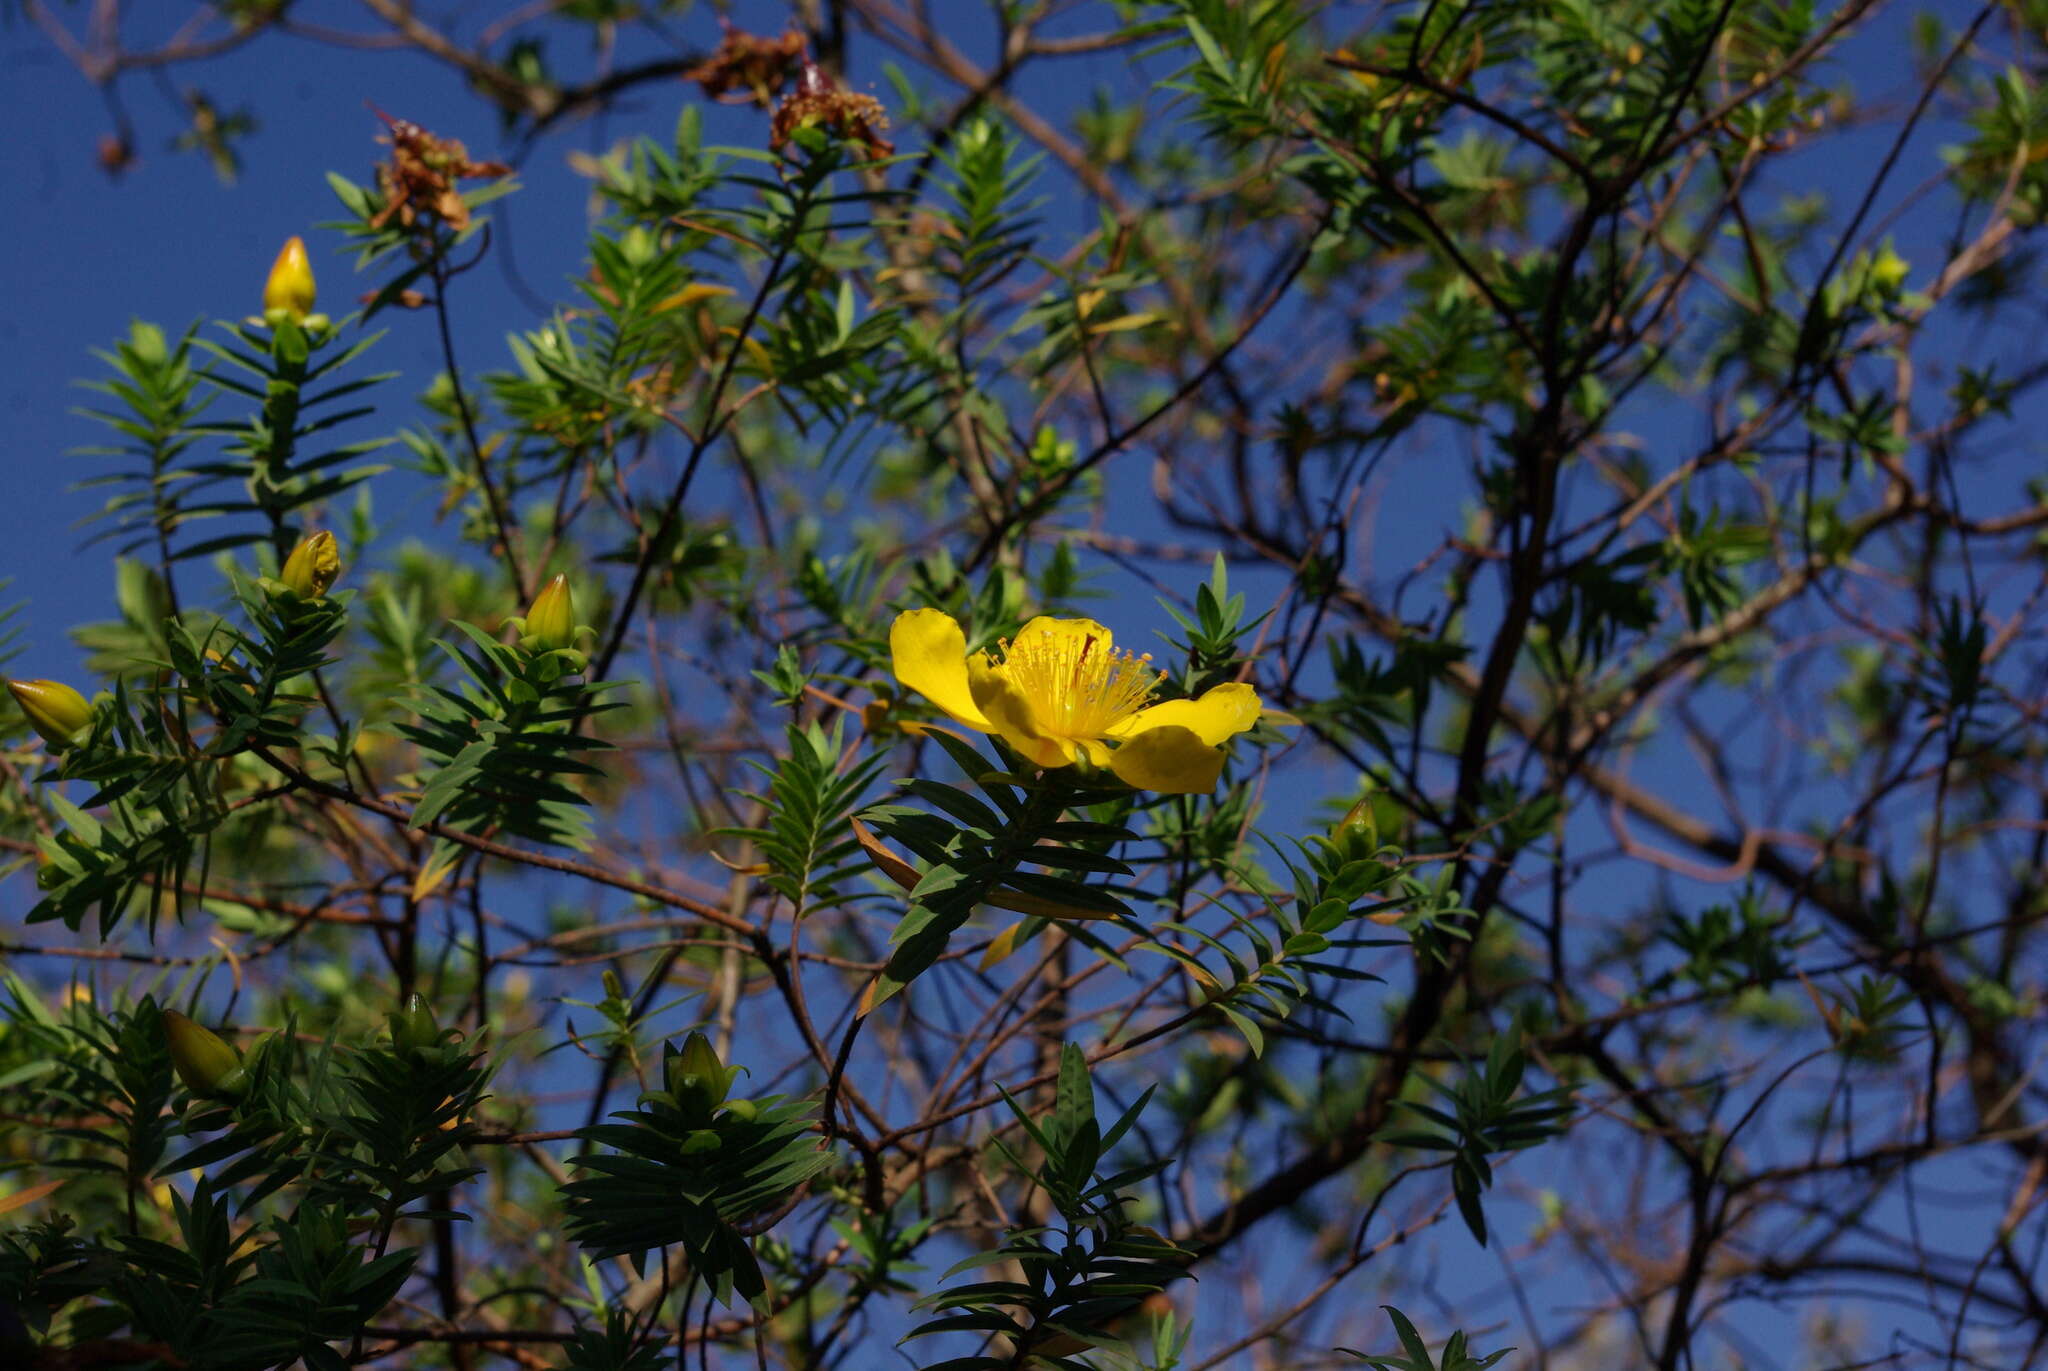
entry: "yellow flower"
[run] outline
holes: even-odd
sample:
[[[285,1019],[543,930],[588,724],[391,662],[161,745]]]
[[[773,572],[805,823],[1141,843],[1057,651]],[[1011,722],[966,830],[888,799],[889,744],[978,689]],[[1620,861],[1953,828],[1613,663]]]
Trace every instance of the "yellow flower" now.
[[[303,599],[322,598],[338,577],[341,567],[333,533],[321,530],[300,543],[292,552],[282,567],[279,580]]]
[[[1041,768],[1065,767],[1084,759],[1136,788],[1169,793],[1204,793],[1214,787],[1226,756],[1218,746],[1257,723],[1262,706],[1252,686],[1233,683],[1216,686],[1196,699],[1151,703],[1161,674],[1143,657],[1115,648],[1110,630],[1089,619],[1035,618],[997,652],[966,653],[964,631],[948,614],[922,608],[899,615],[891,630],[892,665],[899,682],[923,695],[962,725],[997,736]]]
[[[46,741],[53,751],[61,751],[69,746],[74,736],[92,721],[91,704],[72,686],[53,680],[9,680],[5,683],[31,725]]]
[[[275,261],[265,285],[263,303],[266,310],[281,309],[295,319],[303,319],[313,308],[316,297],[316,284],[303,240],[295,235],[288,238]]]

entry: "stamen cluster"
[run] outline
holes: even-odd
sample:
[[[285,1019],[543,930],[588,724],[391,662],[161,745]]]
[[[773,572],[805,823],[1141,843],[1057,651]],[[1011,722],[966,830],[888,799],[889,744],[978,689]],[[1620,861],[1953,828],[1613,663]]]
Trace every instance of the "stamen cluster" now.
[[[1150,656],[1107,647],[1094,635],[1045,634],[1032,636],[1021,649],[1004,639],[1000,664],[1005,676],[1030,702],[1036,723],[1047,732],[1070,738],[1097,738],[1150,703],[1163,674],[1150,666]]]

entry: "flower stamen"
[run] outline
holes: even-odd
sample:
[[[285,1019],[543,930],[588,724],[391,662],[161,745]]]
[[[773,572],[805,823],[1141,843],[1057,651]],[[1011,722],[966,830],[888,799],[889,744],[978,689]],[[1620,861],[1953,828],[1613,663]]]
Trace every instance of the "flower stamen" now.
[[[997,663],[1013,686],[1029,700],[1036,724],[1050,734],[1071,739],[1102,738],[1115,724],[1147,706],[1164,674],[1150,667],[1150,655],[1112,649],[1097,651],[1098,635],[1092,634],[1034,634],[1021,644],[1006,639],[1000,644],[1001,656]]]

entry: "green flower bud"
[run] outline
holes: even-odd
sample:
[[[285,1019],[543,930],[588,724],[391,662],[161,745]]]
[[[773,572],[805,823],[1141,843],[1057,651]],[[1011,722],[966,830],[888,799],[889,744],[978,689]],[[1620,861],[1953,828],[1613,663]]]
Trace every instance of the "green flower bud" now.
[[[63,683],[51,680],[8,681],[7,686],[35,731],[44,738],[53,751],[61,751],[70,746],[75,736],[91,723],[92,706],[78,691]]]
[[[303,599],[316,599],[324,595],[341,573],[341,565],[334,537],[331,532],[319,531],[301,542],[286,560],[279,577],[282,583]]]
[[[316,297],[316,284],[304,243],[299,236],[288,238],[276,259],[266,282],[263,297],[265,311],[282,310],[295,320],[301,319],[313,308]]]
[[[1355,858],[1369,856],[1380,848],[1372,794],[1367,794],[1355,803],[1332,829],[1331,842],[1344,855]]]
[[[435,1047],[439,1041],[439,1028],[429,1005],[423,996],[415,992],[408,996],[402,1009],[389,1012],[387,1016],[394,1045],[402,1050],[424,1051]]]
[[[565,575],[557,574],[545,585],[532,602],[525,618],[525,642],[528,647],[543,652],[568,648],[573,645],[576,627],[572,597]]]
[[[231,1098],[241,1095],[247,1088],[247,1076],[236,1050],[216,1034],[177,1011],[163,1010],[161,1016],[173,1065],[177,1073],[194,1095],[206,1098]]]
[[[725,1099],[736,1071],[723,1065],[709,1040],[700,1032],[692,1032],[679,1052],[670,1045],[664,1059],[664,1085],[685,1112],[706,1117]]]

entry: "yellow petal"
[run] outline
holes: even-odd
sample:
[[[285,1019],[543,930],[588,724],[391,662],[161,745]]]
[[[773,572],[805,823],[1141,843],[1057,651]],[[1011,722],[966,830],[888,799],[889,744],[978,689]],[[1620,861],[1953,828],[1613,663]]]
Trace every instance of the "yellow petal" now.
[[[1028,699],[1009,679],[1002,668],[982,656],[967,661],[967,675],[972,698],[992,730],[1020,754],[1040,767],[1063,767],[1071,764],[1075,757],[1073,746],[1065,740],[1041,733]]]
[[[1189,728],[1171,723],[1139,733],[1124,742],[1111,759],[1112,770],[1121,780],[1135,788],[1165,793],[1190,794],[1206,793],[1215,787],[1225,759],[1223,753]]]
[[[1195,733],[1205,745],[1214,746],[1252,727],[1261,716],[1261,704],[1255,689],[1246,684],[1226,683],[1212,688],[1197,699],[1170,701],[1141,710],[1111,729],[1113,736],[1132,737],[1162,726],[1177,726]]]
[[[1113,650],[1113,635],[1109,628],[1091,619],[1081,618],[1068,619],[1038,616],[1026,623],[1012,641],[1009,651],[1012,656],[1022,656],[1039,650],[1038,639],[1054,639],[1044,645],[1046,650],[1057,651],[1061,644],[1058,640],[1079,640],[1092,642],[1089,652],[1106,656]]]
[[[1022,922],[1009,926],[992,939],[977,967],[984,972],[1011,956],[1018,948],[1020,936],[1026,926]]]
[[[955,720],[984,733],[994,729],[977,705],[969,686],[964,633],[956,621],[940,610],[916,609],[897,616],[890,633],[892,668],[899,682],[926,697]]]

